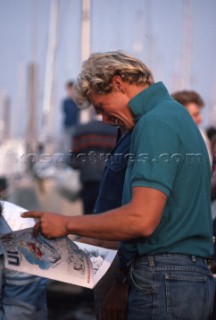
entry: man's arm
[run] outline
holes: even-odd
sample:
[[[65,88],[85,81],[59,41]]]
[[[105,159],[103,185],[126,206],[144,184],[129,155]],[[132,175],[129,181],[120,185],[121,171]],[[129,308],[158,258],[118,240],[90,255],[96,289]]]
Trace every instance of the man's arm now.
[[[83,236],[97,239],[121,241],[139,237],[146,237],[151,235],[158,226],[160,222],[167,197],[163,192],[155,189],[143,187],[134,187],[133,192],[132,199],[130,203],[119,208],[97,215],[92,214],[83,216],[63,216],[58,214],[46,212],[39,212],[31,211],[23,213],[21,217],[29,217],[38,218],[39,222],[35,226],[35,233],[41,230],[44,236],[48,238],[53,238],[65,236],[71,234]]]

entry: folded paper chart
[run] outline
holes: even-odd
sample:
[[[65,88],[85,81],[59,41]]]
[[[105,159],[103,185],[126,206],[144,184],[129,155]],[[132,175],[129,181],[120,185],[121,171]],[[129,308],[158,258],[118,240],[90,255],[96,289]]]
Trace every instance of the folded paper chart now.
[[[0,219],[0,232],[2,252],[4,254],[5,268],[36,275],[47,278],[89,288],[93,288],[104,275],[112,263],[116,255],[116,250],[109,249],[90,245],[74,241],[67,237],[50,240],[47,239],[41,234],[34,238],[32,232],[34,223],[34,219],[24,219],[20,217],[21,213],[27,210],[9,202],[2,201],[2,213]]]

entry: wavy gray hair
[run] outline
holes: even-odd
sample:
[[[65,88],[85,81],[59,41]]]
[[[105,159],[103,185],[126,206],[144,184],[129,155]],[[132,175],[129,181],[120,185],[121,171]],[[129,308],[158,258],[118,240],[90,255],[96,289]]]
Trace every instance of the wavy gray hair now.
[[[125,81],[131,84],[146,84],[150,85],[154,83],[153,75],[146,65],[142,61],[127,54],[123,53],[119,51],[114,52],[100,53],[91,54],[88,60],[84,61],[81,71],[76,80],[74,84],[73,91],[73,97],[78,105],[87,106],[91,105],[87,96],[91,93],[97,94],[97,95],[109,93],[112,91],[112,80],[113,76],[118,75]]]

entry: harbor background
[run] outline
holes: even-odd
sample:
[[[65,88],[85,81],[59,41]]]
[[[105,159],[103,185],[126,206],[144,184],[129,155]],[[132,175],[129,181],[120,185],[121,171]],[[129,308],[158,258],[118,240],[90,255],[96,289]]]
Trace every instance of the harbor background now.
[[[57,181],[66,165],[65,158],[62,149],[62,101],[65,96],[65,82],[71,79],[76,79],[83,61],[93,52],[122,50],[144,61],[153,72],[155,81],[163,81],[171,94],[174,90],[190,89],[198,91],[205,101],[205,107],[202,112],[203,122],[201,126],[205,129],[209,126],[216,125],[216,24],[215,20],[216,0],[64,0],[0,0],[0,116],[0,193],[2,197],[29,210],[44,210],[57,212],[68,215],[82,214],[82,200],[71,201],[58,190]],[[49,320],[93,320],[95,316],[92,309],[83,314],[83,296],[81,288],[63,283],[51,282],[48,289]],[[92,113],[87,109],[81,111],[81,123],[91,120]],[[43,154],[39,153],[39,146],[43,146]]]

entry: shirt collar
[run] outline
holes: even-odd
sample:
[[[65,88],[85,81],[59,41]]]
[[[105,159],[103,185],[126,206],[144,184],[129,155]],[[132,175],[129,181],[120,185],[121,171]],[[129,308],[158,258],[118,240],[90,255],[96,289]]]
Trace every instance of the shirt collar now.
[[[146,89],[145,89],[138,94],[129,101],[129,106],[131,110],[135,116],[135,121],[138,121],[139,118],[151,110],[160,102],[161,102],[161,99],[168,98],[170,99],[170,95],[169,95],[168,91],[162,82],[158,82],[152,85],[151,85]]]

